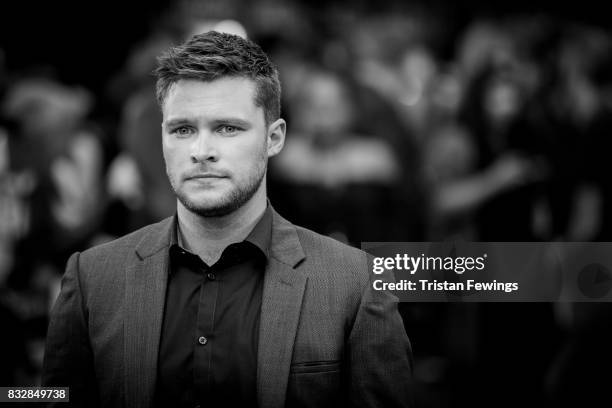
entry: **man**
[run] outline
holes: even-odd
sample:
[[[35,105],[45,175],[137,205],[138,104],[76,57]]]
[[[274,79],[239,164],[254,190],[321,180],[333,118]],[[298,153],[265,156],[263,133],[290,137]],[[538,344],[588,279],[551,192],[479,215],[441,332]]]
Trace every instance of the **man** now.
[[[133,407],[233,406],[248,407],[407,406],[410,387],[410,347],[392,295],[371,289],[365,253],[289,223],[274,211],[265,196],[267,159],[281,152],[287,124],[280,117],[280,87],[277,70],[258,45],[240,37],[209,31],[173,49],[159,59],[157,93],[163,115],[162,136],[167,173],[177,197],[177,215],[112,242],[70,257],[59,296],[52,312],[47,342],[43,381],[45,385],[69,386],[71,402],[76,406]]]

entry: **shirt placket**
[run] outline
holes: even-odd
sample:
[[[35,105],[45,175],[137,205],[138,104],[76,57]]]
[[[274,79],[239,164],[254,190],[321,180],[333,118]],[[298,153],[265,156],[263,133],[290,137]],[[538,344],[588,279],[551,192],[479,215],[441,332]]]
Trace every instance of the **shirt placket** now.
[[[196,393],[201,401],[207,393],[211,391],[213,384],[214,374],[212,364],[212,347],[214,347],[215,338],[214,333],[214,324],[215,312],[219,290],[219,283],[215,278],[215,268],[204,265],[202,267],[202,283],[200,292],[197,316],[195,343],[195,350],[193,355],[194,379],[194,383],[196,387]]]

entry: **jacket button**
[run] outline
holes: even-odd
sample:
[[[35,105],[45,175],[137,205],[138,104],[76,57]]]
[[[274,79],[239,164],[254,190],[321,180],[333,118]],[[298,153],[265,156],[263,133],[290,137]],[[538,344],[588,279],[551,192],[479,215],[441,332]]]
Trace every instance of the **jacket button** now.
[[[203,345],[207,344],[208,341],[206,337],[202,336],[198,338],[198,340],[199,344]]]

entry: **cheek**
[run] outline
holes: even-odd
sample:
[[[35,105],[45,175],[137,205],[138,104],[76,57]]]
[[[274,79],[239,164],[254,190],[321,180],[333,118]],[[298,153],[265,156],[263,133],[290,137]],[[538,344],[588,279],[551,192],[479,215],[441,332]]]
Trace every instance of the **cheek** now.
[[[183,165],[185,152],[177,146],[168,146],[164,144],[163,149],[163,155],[166,167],[168,172],[176,173],[180,170]]]
[[[258,137],[248,141],[248,143],[244,142],[240,143],[234,143],[226,148],[224,156],[230,161],[235,168],[241,168],[248,169],[253,167],[257,163],[267,158],[267,142],[265,138],[258,135]]]
[[[163,157],[166,162],[166,164],[170,158],[171,160],[172,154],[173,156],[174,147],[169,143],[166,135],[162,135],[162,149]]]

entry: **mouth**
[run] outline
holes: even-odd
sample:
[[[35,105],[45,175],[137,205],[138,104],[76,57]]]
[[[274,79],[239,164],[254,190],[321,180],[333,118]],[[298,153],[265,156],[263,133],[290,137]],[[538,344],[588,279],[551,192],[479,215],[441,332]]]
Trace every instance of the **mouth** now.
[[[228,178],[225,176],[220,174],[212,173],[204,173],[200,174],[192,175],[185,178],[188,180],[198,180],[215,179],[219,179]]]

